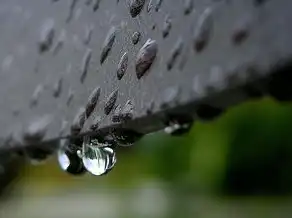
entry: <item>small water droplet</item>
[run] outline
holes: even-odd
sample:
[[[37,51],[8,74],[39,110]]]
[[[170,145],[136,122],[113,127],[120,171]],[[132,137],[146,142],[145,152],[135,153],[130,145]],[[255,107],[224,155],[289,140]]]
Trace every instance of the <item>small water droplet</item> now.
[[[111,93],[106,101],[104,109],[104,113],[107,115],[109,115],[110,111],[111,112],[115,105],[118,95],[118,90],[116,90]]]
[[[110,52],[115,41],[116,33],[116,28],[114,27],[112,27],[109,31],[105,40],[103,44],[102,52],[101,53],[100,58],[100,62],[102,65],[108,56],[109,52]]]
[[[71,134],[74,135],[78,135],[82,129],[84,125],[86,118],[86,112],[84,107],[80,107],[78,111],[74,118],[73,122],[71,126]]]
[[[187,15],[191,13],[193,9],[194,5],[193,0],[185,0],[184,3],[184,14]]]
[[[66,38],[66,30],[62,30],[57,40],[55,45],[52,49],[53,55],[55,55],[62,49],[64,42]]]
[[[140,32],[134,32],[132,36],[132,41],[134,45],[138,43],[140,39],[141,35]]]
[[[166,125],[168,126],[164,129],[164,131],[165,133],[173,136],[180,136],[184,134],[189,132],[191,128],[193,123],[193,119],[191,117],[187,116],[176,116],[175,118],[173,117],[168,120]]]
[[[101,0],[94,0],[93,7],[93,11],[97,11],[99,8],[99,7]]]
[[[143,136],[142,134],[135,131],[129,129],[117,128],[111,130],[111,134],[114,139],[116,142],[118,146],[127,147],[131,146],[136,142]]]
[[[165,19],[164,24],[162,30],[162,34],[163,38],[166,38],[169,34],[170,31],[172,27],[172,20],[171,20],[169,15],[167,15]]]
[[[47,115],[40,117],[33,119],[26,129],[24,129],[23,136],[22,136],[25,141],[28,142],[33,143],[31,142],[37,143],[42,141],[47,131],[49,125],[52,121],[52,116],[48,115]]]
[[[155,7],[155,11],[158,12],[160,10],[163,0],[157,0],[156,6]]]
[[[68,24],[71,20],[74,14],[74,11],[76,7],[78,0],[70,0],[69,9],[68,15],[67,16],[66,21]]]
[[[170,56],[167,61],[167,69],[170,70],[172,69],[175,64],[177,59],[181,53],[183,49],[183,42],[181,38],[180,37],[174,46],[170,53]]]
[[[37,85],[37,86],[34,91],[30,101],[30,107],[33,107],[37,105],[39,100],[40,96],[44,89],[44,86],[41,84]]]
[[[91,59],[92,54],[92,50],[91,49],[87,49],[84,55],[81,66],[81,75],[80,79],[81,83],[83,83],[87,75],[88,70],[90,61]]]
[[[170,87],[166,89],[163,93],[162,101],[161,106],[163,109],[171,106],[171,104],[177,104],[180,96],[181,90],[179,87],[175,86],[174,87]]]
[[[206,46],[211,36],[211,32],[213,27],[213,22],[212,9],[210,8],[206,8],[199,18],[197,25],[194,32],[194,47],[195,51],[199,52],[203,50]]]
[[[53,88],[53,95],[55,98],[59,97],[62,91],[62,89],[63,79],[61,78],[59,78],[55,84]]]
[[[82,159],[79,157],[78,157],[77,153],[72,151],[65,145],[62,146],[61,145],[57,152],[58,162],[62,170],[74,175],[79,175],[85,173],[86,171],[83,165]]]
[[[86,27],[86,31],[84,40],[84,44],[87,45],[90,43],[92,36],[94,28],[94,26],[92,25],[88,26],[90,27]]]
[[[120,60],[118,65],[117,74],[118,80],[121,80],[125,73],[127,69],[128,65],[128,54],[126,51],[122,56]]]
[[[53,41],[55,34],[55,21],[52,19],[46,19],[41,28],[40,34],[39,45],[39,52],[41,53],[45,52],[50,49],[53,43]]]
[[[158,49],[158,45],[156,41],[149,38],[139,51],[137,55],[136,64],[136,74],[138,79],[140,79],[146,72],[151,66],[155,59],[157,54]]]
[[[91,93],[88,99],[88,101],[86,105],[86,117],[88,118],[91,114],[96,106],[97,102],[99,99],[101,91],[101,88],[100,87],[96,87]]]
[[[139,15],[141,12],[144,6],[145,2],[145,0],[130,0],[129,9],[130,9],[130,13],[133,18]]]
[[[84,140],[82,148],[82,156],[83,164],[87,171],[94,175],[99,176],[107,174],[115,165],[117,160],[116,157],[114,150],[108,144],[104,144],[100,143],[96,140],[92,140],[88,137],[84,137]]]

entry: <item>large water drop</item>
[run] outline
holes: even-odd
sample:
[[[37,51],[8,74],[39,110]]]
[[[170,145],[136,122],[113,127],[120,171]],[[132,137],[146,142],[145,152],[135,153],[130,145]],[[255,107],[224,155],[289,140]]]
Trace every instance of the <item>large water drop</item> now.
[[[104,175],[110,171],[114,166],[117,160],[116,157],[114,150],[108,145],[110,144],[103,144],[96,141],[98,140],[91,140],[90,138],[86,137],[85,138],[82,148],[82,158],[84,166],[87,170],[89,172],[94,175],[99,176]]]
[[[86,172],[81,159],[78,156],[76,152],[76,151],[71,150],[68,146],[61,146],[58,151],[57,156],[59,164],[62,170],[67,172],[71,174],[77,175],[82,174]]]

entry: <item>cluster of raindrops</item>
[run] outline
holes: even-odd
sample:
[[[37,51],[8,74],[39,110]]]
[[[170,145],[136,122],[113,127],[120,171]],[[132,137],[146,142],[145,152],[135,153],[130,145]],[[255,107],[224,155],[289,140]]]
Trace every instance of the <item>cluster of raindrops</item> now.
[[[114,166],[116,162],[116,157],[113,145],[129,146],[133,144],[135,134],[122,132],[118,134],[111,134],[114,143],[105,142],[89,136],[84,137],[81,143],[75,144],[68,140],[66,144],[62,145],[58,151],[58,159],[62,169],[73,174],[81,174],[87,171],[94,175],[103,175],[110,171]],[[131,39],[133,46],[142,43],[134,59],[134,70],[138,80],[142,80],[153,64],[158,54],[158,40],[151,38],[144,38],[143,31],[134,30],[131,34]],[[207,48],[211,38],[215,22],[212,8],[208,6],[198,18],[192,34],[192,46],[195,53],[202,53]],[[41,29],[38,44],[38,52],[44,54],[50,51],[56,56],[63,46],[68,34],[63,28],[57,37],[55,20],[51,18],[44,21]],[[136,101],[127,100],[124,105],[120,104],[116,105],[119,95],[124,95],[115,87],[104,101],[103,111],[106,116],[111,115],[111,121],[115,123],[124,122],[133,119],[134,103]],[[71,126],[71,136],[78,136],[85,125],[86,120],[92,115],[100,97],[101,89],[98,85],[91,93],[85,106],[80,107],[75,117]],[[94,24],[85,27],[84,39],[82,43],[86,48],[79,69],[79,78],[81,83],[85,82],[95,52],[89,46],[94,30]],[[187,47],[184,43],[184,39],[179,37],[170,50],[166,60],[166,70],[171,71],[178,62],[180,69],[183,69],[189,53],[185,52]],[[138,19],[144,8],[149,13],[161,11],[164,0],[148,0],[148,5],[146,6],[146,0],[128,0],[128,16],[134,19]],[[106,65],[113,49],[115,43],[118,39],[119,30],[118,26],[112,26],[109,30],[102,44],[99,60],[99,65]],[[172,135],[178,135],[187,132],[190,128],[192,122],[178,119],[169,119],[166,124],[165,133]],[[171,87],[163,91],[163,99],[160,106],[161,109],[166,109],[178,104],[181,91],[179,87]],[[115,72],[117,80],[122,80],[131,66],[131,55],[129,50],[124,50],[121,55]],[[238,46],[249,36],[249,20],[238,24],[234,29],[232,37],[232,42]],[[163,20],[161,36],[164,40],[168,40],[171,36],[171,32],[175,25],[175,17],[167,13]],[[44,84],[38,84],[35,89],[31,98],[30,107],[36,107],[46,88]],[[53,98],[59,98],[63,88],[63,77],[59,77],[55,81],[52,92]],[[183,12],[184,16],[190,15],[196,10],[194,0],[184,0],[183,7]],[[72,22],[78,2],[78,0],[69,0],[69,10],[66,19],[67,23]],[[222,111],[214,110],[207,110],[208,108],[202,106],[197,111],[197,115],[200,117],[215,115]],[[91,10],[96,11],[102,6],[103,1],[99,0],[85,0],[85,4],[91,7]],[[204,92],[199,80],[195,78],[193,90],[199,94]],[[74,97],[74,91],[69,88],[66,104],[69,108]],[[98,132],[100,119],[96,119],[89,127],[90,131]],[[155,106],[153,99],[147,108],[147,114],[152,114]],[[155,23],[149,27],[153,29],[158,29],[159,25]],[[214,80],[219,71],[212,71]],[[67,121],[63,121],[62,126],[67,126]],[[254,0],[259,4],[264,1]],[[53,3],[59,0],[52,0]]]
[[[142,137],[142,134],[136,132],[132,130],[117,128],[119,129],[113,129],[109,132],[104,135],[102,134],[98,134],[94,136],[90,135],[84,136],[83,138],[62,140],[59,146],[57,154],[59,164],[62,170],[74,175],[84,174],[86,171],[93,175],[97,176],[101,176],[106,174],[111,171],[114,167],[117,161],[115,149],[119,146],[126,147],[131,146],[138,140]]]
[[[62,142],[64,143],[59,147],[57,155],[59,164],[62,170],[74,175],[79,175],[85,173],[86,171],[96,176],[101,176],[106,174],[113,169],[117,161],[116,154],[114,150],[114,144],[107,142],[101,142],[96,138],[88,136],[83,137],[83,142],[77,140],[77,143],[82,143],[82,145],[78,144],[73,144],[75,143],[68,140]]]

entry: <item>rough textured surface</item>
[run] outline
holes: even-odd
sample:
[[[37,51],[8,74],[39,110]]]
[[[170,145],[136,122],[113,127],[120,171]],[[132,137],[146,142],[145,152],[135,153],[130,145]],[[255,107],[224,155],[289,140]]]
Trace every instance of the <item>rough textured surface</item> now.
[[[218,108],[225,108],[255,96],[246,87],[251,84],[264,84],[269,88],[269,74],[277,68],[288,64],[292,56],[292,29],[290,23],[292,2],[288,0],[275,0],[265,1],[260,4],[254,0],[208,0],[186,1],[181,0],[151,1],[151,8],[146,0],[140,10],[135,10],[135,17],[127,1],[108,0],[91,2],[74,0],[66,1],[34,0],[1,0],[0,5],[0,68],[1,72],[0,87],[0,122],[1,126],[0,135],[4,142],[7,137],[15,136],[17,143],[8,146],[22,146],[23,135],[34,120],[49,116],[52,120],[42,130],[41,143],[70,135],[71,125],[80,108],[86,107],[91,91],[100,86],[100,94],[95,106],[84,122],[82,133],[91,129],[123,126],[144,133],[163,128],[165,124],[161,121],[168,113],[191,114],[196,118],[196,110],[203,104]],[[148,38],[157,42],[157,54],[150,67],[140,79],[137,78],[135,66],[138,53]],[[116,89],[119,93],[114,105],[125,105],[127,101],[132,101],[131,119],[115,125],[112,118],[115,108],[104,109],[109,96]],[[123,77],[119,80],[117,71],[121,56],[126,53],[128,60]],[[172,95],[173,87],[180,90],[178,98],[170,104],[164,104]],[[165,26],[165,16],[171,17],[171,28]],[[138,39],[133,41],[134,32],[140,33]],[[260,91],[260,96],[270,92],[265,89]],[[273,84],[273,93],[277,93],[277,88]],[[162,34],[167,28],[167,38]],[[1,148],[9,148],[3,142]],[[171,93],[165,94],[169,89]]]

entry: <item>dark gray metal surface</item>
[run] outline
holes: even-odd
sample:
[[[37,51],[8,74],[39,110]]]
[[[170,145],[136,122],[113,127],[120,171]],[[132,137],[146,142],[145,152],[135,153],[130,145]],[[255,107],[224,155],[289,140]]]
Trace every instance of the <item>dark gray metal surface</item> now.
[[[253,96],[242,87],[257,81],[266,84],[270,75],[279,65],[284,66],[290,62],[292,51],[291,41],[292,37],[291,18],[292,1],[288,0],[257,1],[253,0],[166,0],[162,1],[140,0],[103,0],[99,1],[77,0],[0,0],[0,54],[1,66],[0,105],[1,111],[0,116],[2,145],[3,149],[17,146],[38,144],[76,133],[82,128],[83,132],[89,131],[92,125],[98,123],[99,128],[120,127],[130,128],[145,134],[165,127],[165,115],[174,113],[189,114],[196,119],[199,110],[204,110],[203,104],[218,108],[225,108],[243,101]],[[113,117],[119,109],[127,111],[131,121],[115,123]],[[9,143],[12,135],[15,143]],[[268,94],[266,89],[260,94]]]

